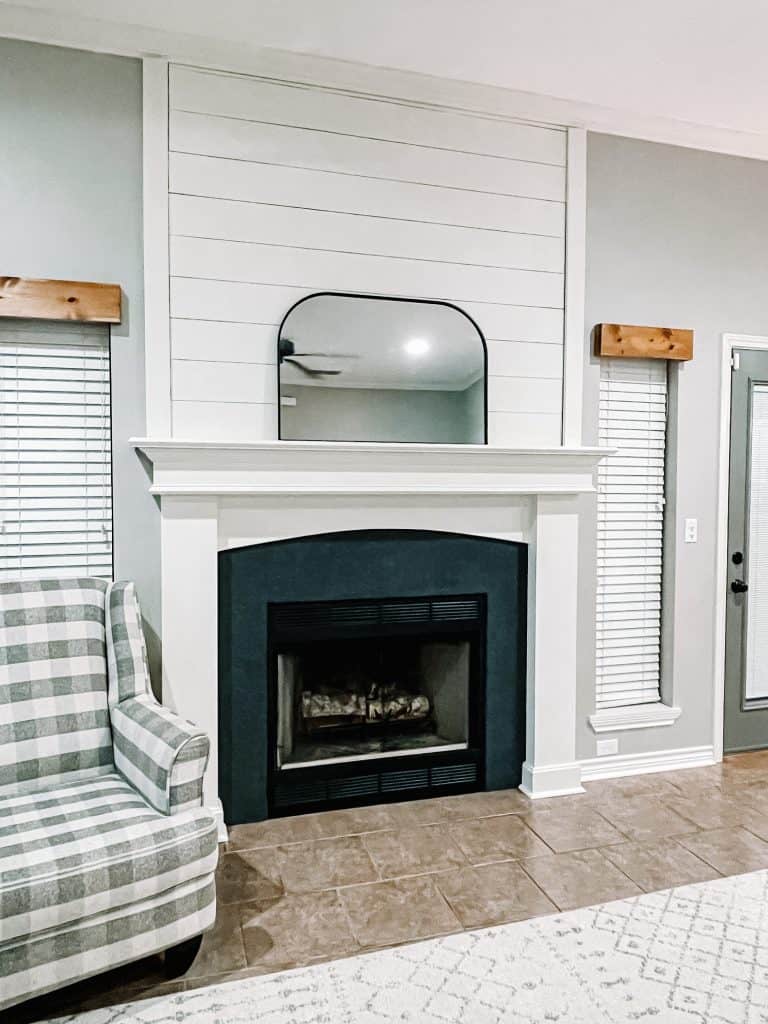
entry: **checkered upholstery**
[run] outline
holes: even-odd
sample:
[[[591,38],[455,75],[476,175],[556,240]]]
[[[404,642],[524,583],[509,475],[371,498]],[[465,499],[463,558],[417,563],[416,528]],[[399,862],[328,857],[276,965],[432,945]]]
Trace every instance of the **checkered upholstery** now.
[[[208,758],[209,740],[203,732],[157,703],[151,693],[121,701],[111,711],[115,766],[133,785],[153,807],[165,814],[178,814],[200,804],[203,772]]]
[[[217,824],[211,812],[202,807],[202,781],[209,745],[204,733],[157,703],[150,688],[140,615],[133,584],[78,579],[0,583],[0,1012],[28,997],[171,946],[210,928],[215,916],[214,871],[217,858]]]
[[[105,629],[105,599],[108,583],[98,579],[67,579],[0,583],[0,796],[24,782],[32,786],[73,771],[108,770],[112,763],[112,743],[107,703],[107,667]]]
[[[108,648],[109,664],[109,704],[113,705],[123,700],[144,694],[150,690],[148,663],[140,611],[134,583],[119,581],[110,586],[106,606],[106,627],[110,640]]]

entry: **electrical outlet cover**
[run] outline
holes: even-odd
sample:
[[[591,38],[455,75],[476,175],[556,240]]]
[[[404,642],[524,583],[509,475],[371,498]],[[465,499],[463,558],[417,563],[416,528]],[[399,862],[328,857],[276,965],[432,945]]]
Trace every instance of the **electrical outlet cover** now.
[[[613,755],[618,753],[618,738],[609,738],[607,739],[599,739],[596,743],[596,753],[598,757],[603,756]]]

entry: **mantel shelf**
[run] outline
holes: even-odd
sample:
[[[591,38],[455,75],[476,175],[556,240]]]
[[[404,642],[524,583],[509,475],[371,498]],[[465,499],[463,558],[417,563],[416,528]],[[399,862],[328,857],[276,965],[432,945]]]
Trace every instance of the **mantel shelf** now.
[[[593,492],[595,467],[611,450],[597,447],[500,448],[482,445],[444,445],[278,441],[254,443],[137,438],[130,443],[154,465],[152,492],[157,495],[232,496],[255,494],[571,494]]]

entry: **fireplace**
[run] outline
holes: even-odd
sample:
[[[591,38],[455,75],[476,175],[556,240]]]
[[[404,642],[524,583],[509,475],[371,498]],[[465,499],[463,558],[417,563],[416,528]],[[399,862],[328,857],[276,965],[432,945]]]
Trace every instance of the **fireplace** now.
[[[235,823],[306,811],[519,785],[525,748],[527,546],[522,543],[420,530],[375,530],[321,535],[231,549],[219,553],[219,704],[220,786],[227,822]]]
[[[212,749],[204,779],[204,803],[219,815],[221,841],[226,841],[226,825],[268,817],[267,654],[267,604],[430,594],[487,594],[484,783],[486,790],[515,785],[523,750],[522,787],[533,799],[583,791],[577,755],[577,643],[580,522],[591,506],[582,496],[594,493],[594,469],[607,452],[595,448],[507,449],[490,446],[197,441],[149,437],[132,441],[152,469],[152,491],[161,505],[163,701],[208,731]],[[408,549],[412,563],[394,571],[386,554],[395,538],[400,553]],[[375,561],[356,563],[356,551]]]
[[[277,811],[304,808],[308,803],[330,805],[342,799],[418,795],[422,790],[449,787],[458,792],[483,786],[483,741],[482,718],[485,684],[485,594],[447,596],[389,597],[373,600],[290,603],[269,605],[268,622],[271,763],[269,804]]]

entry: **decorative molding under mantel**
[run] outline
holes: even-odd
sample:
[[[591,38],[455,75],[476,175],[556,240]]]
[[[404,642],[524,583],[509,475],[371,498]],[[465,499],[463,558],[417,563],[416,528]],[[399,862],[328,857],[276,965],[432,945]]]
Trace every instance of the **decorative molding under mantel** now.
[[[589,493],[595,491],[594,472],[598,464],[611,450],[593,447],[508,449],[481,445],[443,445],[283,441],[247,443],[135,438],[130,443],[153,463],[152,494],[163,496],[232,496],[266,494],[460,494],[512,495]]]

